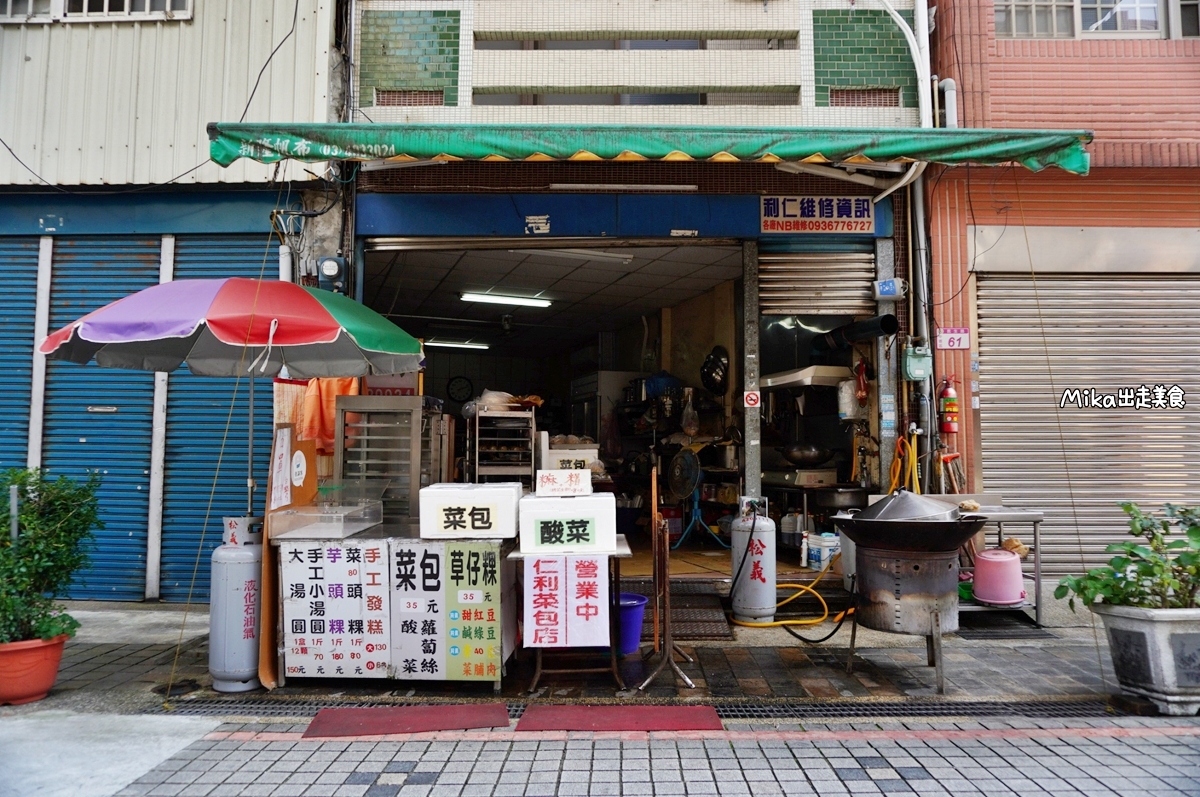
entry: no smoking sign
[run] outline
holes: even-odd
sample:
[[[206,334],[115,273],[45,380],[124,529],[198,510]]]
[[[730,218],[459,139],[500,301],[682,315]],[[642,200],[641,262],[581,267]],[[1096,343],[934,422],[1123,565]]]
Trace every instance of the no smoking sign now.
[[[744,406],[747,408],[756,408],[760,406],[761,402],[761,396],[759,391],[745,391],[744,396]]]

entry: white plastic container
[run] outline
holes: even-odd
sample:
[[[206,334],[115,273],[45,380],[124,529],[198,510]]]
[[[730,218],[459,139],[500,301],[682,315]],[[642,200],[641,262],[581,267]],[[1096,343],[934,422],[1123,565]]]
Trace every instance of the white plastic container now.
[[[508,539],[517,536],[517,511],[522,492],[521,482],[500,483],[474,484],[441,483],[422,488],[419,493],[420,535],[422,539]]]
[[[856,552],[855,543],[844,533],[839,532],[840,542],[842,557],[840,562],[843,576],[843,586],[848,591],[853,591],[852,587],[855,582],[856,566]]]
[[[808,566],[812,569],[819,571],[827,565],[834,555],[840,552],[840,538],[835,534],[826,533],[821,535],[809,535],[808,540],[809,545],[808,558]]]
[[[563,497],[542,497],[528,494],[519,500],[520,549],[524,553],[562,554],[614,553],[616,549],[616,502],[613,493],[597,493],[590,495]]]

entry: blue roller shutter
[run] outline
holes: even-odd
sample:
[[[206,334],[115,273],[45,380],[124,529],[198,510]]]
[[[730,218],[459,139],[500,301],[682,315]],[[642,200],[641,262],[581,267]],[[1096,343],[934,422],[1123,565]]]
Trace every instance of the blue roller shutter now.
[[[37,237],[0,237],[0,271],[5,274],[5,288],[0,293],[0,373],[4,374],[4,388],[0,393],[0,470],[25,466],[27,459],[27,440],[31,391],[32,361],[39,241]]]
[[[48,474],[84,478],[89,470],[99,470],[104,477],[100,492],[100,516],[106,527],[97,533],[90,568],[78,575],[68,597],[79,599],[137,600],[144,598],[148,516],[148,501],[154,374],[53,361],[47,363],[43,465]],[[158,282],[161,241],[158,237],[91,236],[55,239],[50,310],[51,331],[99,307]]]
[[[208,601],[211,552],[221,541],[221,517],[243,515],[246,509],[247,418],[248,379],[196,376],[184,367],[170,375],[168,393],[163,522],[161,597],[167,601],[188,601]],[[242,277],[258,278],[265,268],[265,278],[272,279],[278,276],[278,247],[264,235],[241,236],[178,236],[176,240],[174,279]],[[255,479],[261,484],[256,492],[256,514],[262,511],[273,421],[272,380],[258,378],[255,385]]]

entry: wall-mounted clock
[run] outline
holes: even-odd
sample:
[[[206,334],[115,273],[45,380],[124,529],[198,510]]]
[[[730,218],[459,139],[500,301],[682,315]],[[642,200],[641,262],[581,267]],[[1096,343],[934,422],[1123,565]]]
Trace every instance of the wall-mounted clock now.
[[[447,385],[448,397],[455,402],[464,402],[470,399],[473,395],[473,384],[469,379],[463,376],[458,376],[451,379]]]

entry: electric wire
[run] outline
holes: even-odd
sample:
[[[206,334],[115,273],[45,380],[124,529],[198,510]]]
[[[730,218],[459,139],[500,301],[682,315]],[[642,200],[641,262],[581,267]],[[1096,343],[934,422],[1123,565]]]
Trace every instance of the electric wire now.
[[[162,183],[150,183],[134,188],[118,190],[88,191],[74,191],[50,182],[23,161],[3,138],[0,138],[0,144],[18,164],[44,185],[59,193],[72,196],[106,196],[132,194],[171,184],[196,171],[211,162],[211,158],[207,158],[194,166]]]
[[[274,57],[283,45],[294,33],[296,29],[298,18],[300,0],[295,0],[293,20],[290,29],[275,47],[267,58],[259,72],[242,114],[239,119],[239,123],[244,121],[252,101],[260,84],[262,76]]]

